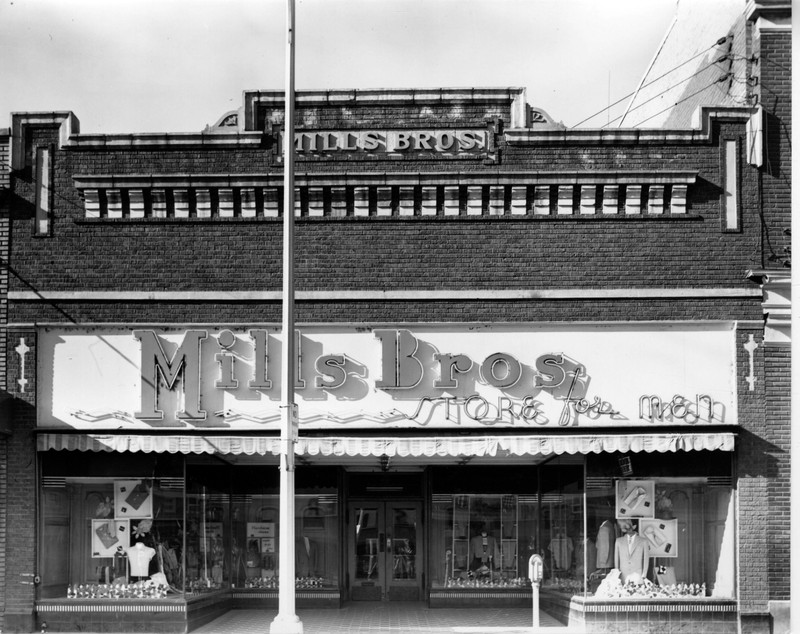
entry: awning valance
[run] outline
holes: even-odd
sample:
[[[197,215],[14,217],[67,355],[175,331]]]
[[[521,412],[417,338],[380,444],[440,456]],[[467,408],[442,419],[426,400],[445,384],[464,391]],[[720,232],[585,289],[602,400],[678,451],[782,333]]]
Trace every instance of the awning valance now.
[[[509,455],[524,456],[603,453],[609,452],[658,453],[705,450],[733,451],[735,433],[671,433],[588,435],[576,434],[551,436],[433,437],[384,437],[380,438],[336,437],[301,437],[296,444],[295,454],[304,456],[395,457],[488,457]],[[43,433],[38,436],[38,450],[47,450],[242,455],[280,455],[280,440],[273,437],[246,436],[102,434]]]

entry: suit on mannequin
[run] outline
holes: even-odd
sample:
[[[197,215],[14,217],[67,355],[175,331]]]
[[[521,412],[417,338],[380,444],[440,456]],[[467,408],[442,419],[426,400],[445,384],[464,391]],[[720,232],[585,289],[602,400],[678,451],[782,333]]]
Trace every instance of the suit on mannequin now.
[[[498,558],[496,539],[488,534],[486,530],[482,530],[481,534],[474,537],[470,540],[470,550],[472,559],[471,570],[475,570],[485,565],[492,569]]]
[[[317,546],[315,542],[306,537],[299,537],[296,539],[295,552],[295,564],[297,576],[316,576],[318,567],[318,553]]]
[[[630,522],[626,520],[620,520],[620,527],[624,534],[615,541],[615,567],[621,571],[621,578],[623,582],[629,581],[640,582],[646,577],[649,566],[650,549],[648,540],[638,535]]]
[[[617,535],[613,520],[606,520],[601,525],[598,531],[596,542],[596,569],[606,570],[614,567],[614,548]]]

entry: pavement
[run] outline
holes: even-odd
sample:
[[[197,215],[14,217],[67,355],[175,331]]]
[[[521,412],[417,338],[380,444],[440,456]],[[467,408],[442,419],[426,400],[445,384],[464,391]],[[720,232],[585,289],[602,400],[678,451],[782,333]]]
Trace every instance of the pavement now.
[[[540,628],[532,628],[532,613],[530,609],[452,608],[427,608],[424,603],[359,603],[353,602],[340,609],[311,609],[297,610],[297,615],[301,621],[303,634],[378,634],[382,633],[413,634],[435,634],[448,633],[481,634],[531,633],[572,634],[584,631],[565,626],[544,612],[540,612]],[[200,628],[193,630],[191,634],[269,634],[271,623],[277,614],[277,610],[236,609],[229,612]]]

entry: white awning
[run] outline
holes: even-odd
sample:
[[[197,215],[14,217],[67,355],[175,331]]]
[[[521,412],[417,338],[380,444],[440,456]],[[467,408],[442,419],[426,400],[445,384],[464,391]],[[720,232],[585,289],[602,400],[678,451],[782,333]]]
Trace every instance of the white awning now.
[[[454,457],[537,456],[618,452],[646,453],[709,450],[734,451],[735,433],[677,433],[593,435],[588,434],[472,437],[383,437],[379,438],[335,437],[300,437],[294,453],[301,456],[394,457]],[[99,434],[43,433],[38,436],[37,446],[40,451],[59,450],[106,452],[127,452],[279,456],[281,443],[277,438],[253,436]]]

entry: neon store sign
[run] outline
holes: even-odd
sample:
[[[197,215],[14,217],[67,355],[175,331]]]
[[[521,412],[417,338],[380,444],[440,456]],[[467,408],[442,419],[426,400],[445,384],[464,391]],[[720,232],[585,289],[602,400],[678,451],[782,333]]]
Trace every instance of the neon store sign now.
[[[404,328],[380,328],[359,334],[371,338],[344,352],[328,353],[299,331],[297,336],[295,392],[304,400],[299,417],[317,401],[331,400],[335,405],[370,402],[368,419],[378,424],[460,424],[542,426],[573,426],[590,423],[699,423],[722,422],[724,408],[707,394],[680,395],[636,394],[639,412],[622,412],[614,397],[592,391],[592,378],[586,366],[562,352],[521,350],[525,362],[507,351],[460,353],[443,350]],[[255,328],[236,335],[231,331],[187,330],[180,340],[167,341],[153,330],[135,330],[132,335],[139,344],[140,390],[135,420],[155,422],[173,418],[173,407],[175,420],[198,426],[210,426],[208,401],[219,402],[220,392],[235,396],[234,401],[275,401],[279,392],[280,371],[273,348],[281,344],[273,331]],[[269,403],[274,412],[245,412],[232,406],[211,412],[211,418],[259,424],[277,421],[277,404]],[[348,418],[328,418],[345,424]],[[383,399],[376,407],[374,399]]]

